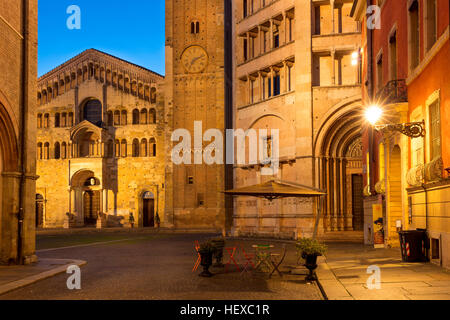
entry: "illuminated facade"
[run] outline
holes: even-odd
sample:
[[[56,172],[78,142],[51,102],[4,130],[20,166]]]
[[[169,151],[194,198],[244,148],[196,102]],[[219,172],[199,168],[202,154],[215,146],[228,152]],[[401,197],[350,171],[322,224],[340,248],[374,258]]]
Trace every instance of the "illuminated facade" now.
[[[427,230],[430,238],[430,259],[437,264],[449,267],[450,224],[448,201],[450,196],[449,175],[445,168],[449,167],[448,129],[444,124],[449,121],[450,82],[447,76],[450,72],[449,11],[449,2],[444,0],[424,0],[396,1],[387,0],[374,3],[380,7],[380,29],[366,30],[363,35],[364,53],[367,57],[363,75],[367,80],[365,103],[377,102],[384,111],[385,115],[379,122],[386,123],[397,123],[424,122],[425,137],[413,138],[397,132],[380,133],[374,132],[372,136],[369,129],[363,134],[365,161],[365,167],[371,168],[365,178],[365,209],[367,217],[371,219],[373,204],[382,204],[385,235],[384,244],[388,246],[399,246],[397,227],[401,225],[404,230],[420,228]],[[354,1],[354,15],[366,29],[367,21],[365,15],[368,1]],[[373,242],[370,234],[366,233],[366,243]]]
[[[37,172],[40,177],[37,183],[36,202],[36,226],[49,228],[94,225],[100,227],[129,226],[130,214],[134,217],[136,226],[155,227],[158,214],[163,226],[165,222],[164,211],[165,155],[165,129],[163,117],[164,103],[162,91],[163,77],[151,71],[96,50],[89,49],[41,77],[38,83],[37,140]]]
[[[362,178],[361,121],[361,91],[358,53],[361,39],[359,24],[350,17],[352,1],[233,0],[234,86],[234,127],[245,129],[269,129],[279,129],[280,145],[280,167],[276,178],[325,190],[328,194],[324,206],[323,218],[320,223],[320,232],[323,237],[351,235],[361,239],[363,218],[362,201]],[[234,224],[233,229],[235,235],[263,235],[287,238],[294,238],[311,235],[314,223],[314,205],[311,200],[295,199],[276,200],[272,202],[250,198],[239,197],[235,202]],[[259,166],[251,165],[235,165],[235,187],[241,187],[265,182],[273,176],[261,176]]]

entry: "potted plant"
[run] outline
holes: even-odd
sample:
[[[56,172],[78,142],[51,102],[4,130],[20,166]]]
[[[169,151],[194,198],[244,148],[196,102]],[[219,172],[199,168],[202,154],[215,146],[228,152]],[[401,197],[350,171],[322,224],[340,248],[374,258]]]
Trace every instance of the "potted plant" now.
[[[211,239],[211,242],[214,247],[214,251],[213,256],[215,258],[216,262],[214,265],[214,267],[218,267],[220,268],[224,266],[222,262],[223,258],[223,251],[225,244],[225,239],[221,237],[219,238],[215,238]]]
[[[305,261],[305,266],[310,272],[306,279],[308,281],[316,280],[317,278],[315,274],[315,270],[317,267],[317,257],[325,254],[327,250],[327,246],[314,239],[304,238],[297,241],[296,247],[298,252]]]
[[[201,257],[201,264],[203,268],[203,270],[200,274],[199,276],[206,277],[211,277],[212,273],[209,271],[209,267],[212,265],[213,255],[215,248],[211,242],[209,241],[208,241],[201,244],[199,249],[198,251]]]

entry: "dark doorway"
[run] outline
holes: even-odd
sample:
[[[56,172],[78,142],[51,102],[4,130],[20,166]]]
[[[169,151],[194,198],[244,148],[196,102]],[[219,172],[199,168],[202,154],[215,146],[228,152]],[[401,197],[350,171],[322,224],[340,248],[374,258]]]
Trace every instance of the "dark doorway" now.
[[[364,228],[364,219],[363,196],[363,176],[355,174],[352,177],[352,203],[353,225],[353,229],[356,231],[362,231]]]
[[[155,225],[155,216],[154,199],[143,199],[143,226],[146,227],[154,227]]]
[[[43,227],[44,217],[44,199],[42,195],[38,194],[36,196],[36,228],[41,228]]]
[[[85,192],[84,197],[84,216],[85,224],[88,225],[95,225],[97,221],[100,208],[100,192],[96,191],[89,190]]]

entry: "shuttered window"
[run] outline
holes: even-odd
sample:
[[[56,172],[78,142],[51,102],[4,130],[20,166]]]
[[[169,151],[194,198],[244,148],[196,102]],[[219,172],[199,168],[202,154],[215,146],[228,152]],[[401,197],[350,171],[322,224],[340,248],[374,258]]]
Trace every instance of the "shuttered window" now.
[[[430,142],[431,144],[430,149],[431,153],[430,155],[432,160],[436,158],[441,156],[441,132],[440,113],[440,109],[439,102],[438,100],[429,106],[430,120]]]

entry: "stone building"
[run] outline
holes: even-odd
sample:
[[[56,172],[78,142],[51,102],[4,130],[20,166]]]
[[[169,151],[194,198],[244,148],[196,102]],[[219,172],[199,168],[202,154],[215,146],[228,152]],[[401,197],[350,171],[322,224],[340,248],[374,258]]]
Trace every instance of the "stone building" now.
[[[172,148],[178,141],[167,144],[166,154],[168,167],[166,173],[166,217],[175,228],[195,228],[223,230],[226,220],[225,207],[225,174],[226,166],[218,161],[211,165],[204,163],[202,149],[207,147],[211,142],[220,145],[220,141],[208,141],[203,135],[210,129],[217,129],[223,133],[225,128],[225,117],[229,114],[225,104],[225,65],[224,15],[225,9],[223,0],[205,0],[189,1],[167,0],[166,5],[166,75],[165,96],[166,116],[168,123],[168,140],[175,129],[185,129],[190,136],[191,147],[187,155],[190,163],[174,164],[171,160]],[[203,140],[203,145],[194,146],[195,136]],[[194,158],[200,158],[201,164],[194,164]],[[197,121],[202,124],[195,129],[193,123]]]
[[[385,0],[376,2],[380,7],[380,30],[367,28],[363,37],[365,61],[364,74],[367,79],[368,89],[364,97],[365,101],[375,100],[384,115],[377,124],[406,124],[402,128],[408,128],[410,123],[420,123],[423,135],[414,136],[408,131],[381,131],[370,136],[370,130],[364,130],[363,139],[366,166],[370,169],[364,180],[366,185],[365,209],[370,225],[377,205],[382,207],[384,238],[380,242],[380,246],[399,246],[398,226],[404,230],[425,229],[430,239],[428,256],[431,262],[449,268],[450,264],[450,219],[449,215],[450,183],[450,151],[448,147],[450,134],[448,123],[450,119],[450,83],[448,76],[450,69],[450,35],[449,1],[443,0],[413,0],[405,1]],[[354,0],[354,16],[366,27],[368,22],[366,14],[367,8],[374,1]],[[374,242],[373,235],[366,233],[366,243]]]
[[[0,7],[0,175],[0,264],[14,263],[23,264],[31,263],[36,260],[35,251],[34,200],[36,177],[36,160],[35,156],[36,134],[35,120],[36,108],[37,50],[37,0],[22,0],[11,2],[1,2]]]
[[[37,183],[36,202],[36,227],[72,227],[89,225],[106,226],[129,226],[129,215],[133,214],[136,226],[155,226],[157,215],[164,226],[165,156],[165,127],[164,122],[163,77],[151,71],[94,49],[90,49],[73,58],[39,78],[38,85],[37,127],[37,173],[40,177]]]
[[[234,127],[244,129],[266,129],[270,132],[266,141],[271,144],[273,129],[279,129],[280,169],[276,175],[278,179],[325,190],[328,195],[323,206],[323,218],[320,223],[320,233],[341,237],[343,231],[362,239],[363,208],[362,197],[361,107],[361,85],[359,55],[361,39],[359,24],[350,17],[353,1],[341,0],[312,1],[308,0],[233,0],[234,86]],[[315,207],[313,200],[289,199],[270,201],[241,197],[235,201],[234,224],[233,229],[235,235],[263,235],[290,238],[312,235]],[[262,183],[275,177],[261,175],[260,166],[248,165],[235,166],[235,185],[239,187]]]

